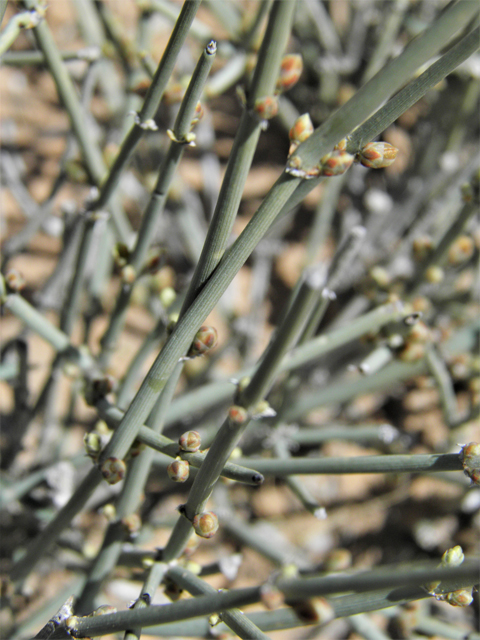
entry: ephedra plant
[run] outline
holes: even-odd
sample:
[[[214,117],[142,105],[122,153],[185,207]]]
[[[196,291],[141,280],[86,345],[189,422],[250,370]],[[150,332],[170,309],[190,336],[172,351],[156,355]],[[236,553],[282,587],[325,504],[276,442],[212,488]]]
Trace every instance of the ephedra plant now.
[[[2,168],[5,239],[2,258],[4,424],[2,434],[2,627],[10,638],[156,637],[327,638],[477,637],[474,626],[479,566],[476,534],[480,459],[478,321],[479,184],[478,123],[479,6],[474,2],[350,0],[253,2],[135,0],[68,0],[48,6],[39,0],[1,4],[4,23],[0,36],[4,113]]]

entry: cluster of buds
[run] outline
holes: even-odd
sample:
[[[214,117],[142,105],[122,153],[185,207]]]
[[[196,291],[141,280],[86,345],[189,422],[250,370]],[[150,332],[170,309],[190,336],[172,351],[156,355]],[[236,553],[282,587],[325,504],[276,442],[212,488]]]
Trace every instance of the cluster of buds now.
[[[170,479],[175,482],[182,483],[186,482],[189,476],[189,462],[178,457],[168,465],[167,469],[167,473]]]
[[[460,235],[452,244],[448,252],[448,263],[453,266],[456,266],[468,261],[472,257],[475,248],[473,239],[469,236],[465,235]]]
[[[199,536],[207,539],[213,537],[217,531],[219,526],[218,518],[215,513],[208,511],[197,514],[194,518],[192,522],[195,532]]]
[[[241,425],[245,423],[248,419],[248,414],[247,410],[243,407],[239,405],[232,405],[228,410],[228,417],[230,421],[234,425]]]
[[[357,162],[360,162],[363,166],[376,169],[389,167],[394,162],[399,150],[389,143],[385,142],[369,142],[360,149],[355,158]]]
[[[125,476],[126,472],[126,465],[124,461],[116,457],[109,457],[101,464],[100,469],[103,476],[107,483],[112,485],[117,483],[121,481]]]
[[[187,358],[192,358],[203,355],[213,348],[217,344],[218,336],[216,329],[211,326],[204,325],[198,330],[187,354]]]
[[[458,606],[465,607],[470,605],[473,601],[472,588],[464,588],[447,592],[441,590],[441,582],[435,581],[424,586],[429,594],[434,596],[436,600],[444,601],[453,606]],[[464,560],[464,554],[461,546],[458,545],[447,550],[443,555],[441,559],[440,567],[456,567],[461,565]]]
[[[480,485],[480,444],[472,442],[462,447],[461,453],[462,465],[465,473],[471,480],[473,484]]]

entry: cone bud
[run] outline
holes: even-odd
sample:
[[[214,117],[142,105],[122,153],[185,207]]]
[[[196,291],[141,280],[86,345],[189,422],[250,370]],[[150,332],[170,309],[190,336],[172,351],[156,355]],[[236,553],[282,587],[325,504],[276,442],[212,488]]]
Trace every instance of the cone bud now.
[[[439,284],[444,278],[444,272],[442,268],[436,265],[433,265],[427,269],[425,273],[425,277],[426,281],[432,284]]]
[[[320,174],[329,177],[340,175],[346,172],[348,168],[353,164],[354,156],[343,150],[334,150],[322,157],[319,166]]]
[[[118,458],[114,457],[108,457],[102,464],[100,468],[102,474],[107,483],[111,484],[115,484],[119,482],[124,478],[126,471],[126,465],[124,461]]]
[[[472,257],[474,250],[474,242],[472,238],[465,235],[460,235],[452,244],[448,252],[448,261],[450,265],[455,266],[467,261]]]
[[[464,560],[464,554],[461,545],[457,545],[454,547],[449,549],[442,555],[441,562],[442,566],[449,567],[447,566],[454,567],[458,566],[462,564]]]
[[[84,446],[87,454],[92,460],[96,461],[102,449],[102,444],[100,435],[94,432],[91,432],[84,435]]]
[[[276,85],[276,92],[281,93],[289,90],[298,82],[303,70],[303,62],[301,54],[288,54],[283,57],[280,68],[279,76]]]
[[[5,282],[8,289],[12,292],[17,293],[24,289],[26,285],[26,281],[22,275],[17,269],[12,268],[7,271],[5,275]]]
[[[219,525],[218,519],[216,515],[212,512],[203,512],[195,516],[193,520],[193,526],[195,531],[198,536],[205,538],[209,538],[213,537],[218,529]]]
[[[200,101],[198,101],[195,108],[194,116],[192,120],[190,128],[193,129],[203,117],[204,115],[204,111]]]
[[[289,132],[289,137],[291,144],[290,143],[289,155],[293,153],[300,144],[310,137],[314,130],[313,124],[309,114],[305,113],[298,118],[294,123]]]
[[[473,602],[472,589],[461,589],[456,591],[450,592],[446,595],[445,601],[452,606],[456,606],[463,607],[469,606]]]
[[[245,408],[238,405],[234,405],[229,408],[228,413],[229,420],[233,423],[240,425],[244,423],[248,419],[248,414]]]
[[[394,162],[399,150],[389,143],[385,142],[369,142],[360,151],[357,156],[361,164],[366,167],[376,169],[389,167]]]
[[[255,101],[253,110],[261,120],[269,120],[276,116],[278,112],[279,107],[278,98],[277,96],[265,96],[256,100]]]
[[[179,446],[182,451],[191,452],[195,452],[199,450],[201,445],[201,439],[200,434],[196,431],[188,431],[182,435],[179,439]]]
[[[125,517],[121,519],[121,523],[125,530],[130,536],[134,535],[138,533],[141,527],[141,519],[139,515],[135,513],[132,513]]]
[[[188,479],[189,475],[189,463],[185,460],[179,458],[170,463],[167,468],[167,472],[170,479],[175,482],[182,483]]]
[[[196,334],[196,335],[187,355],[189,357],[196,357],[204,354],[215,346],[218,339],[218,335],[216,329],[211,326],[203,325]]]

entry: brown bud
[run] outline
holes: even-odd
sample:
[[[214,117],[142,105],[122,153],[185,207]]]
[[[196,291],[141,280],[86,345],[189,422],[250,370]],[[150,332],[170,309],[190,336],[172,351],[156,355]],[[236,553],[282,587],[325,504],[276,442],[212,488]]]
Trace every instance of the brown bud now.
[[[195,531],[198,536],[205,538],[209,538],[213,537],[218,529],[219,525],[218,519],[216,515],[212,512],[203,512],[195,516],[193,520],[193,526]]]
[[[394,162],[399,150],[389,143],[385,142],[369,142],[360,151],[357,156],[363,166],[376,169],[388,167]]]
[[[12,268],[7,271],[5,275],[5,282],[7,287],[11,292],[16,293],[20,292],[26,286],[26,282],[22,274],[16,269]]]
[[[432,333],[429,327],[422,321],[419,321],[412,325],[408,333],[407,340],[409,342],[427,343],[432,341]]]
[[[102,474],[105,480],[110,484],[116,484],[124,478],[126,471],[126,465],[124,461],[118,458],[114,457],[110,457],[105,460],[102,464],[100,468]]]
[[[432,252],[433,248],[433,241],[431,237],[426,235],[422,235],[415,238],[412,244],[413,256],[416,261],[422,261]]]
[[[137,533],[140,529],[142,524],[140,516],[135,513],[133,513],[121,519],[121,523],[124,528],[129,535],[133,535]]]
[[[146,445],[138,440],[135,440],[131,447],[129,451],[129,454],[130,458],[134,458],[139,456],[145,449]]]
[[[464,607],[468,606],[473,602],[472,589],[460,589],[460,590],[449,592],[444,600],[452,606],[457,606]]]
[[[290,90],[298,81],[303,70],[303,62],[301,54],[286,54],[282,60],[280,70],[276,85],[276,92],[281,93]]]
[[[196,334],[196,335],[187,355],[189,357],[196,357],[204,354],[215,346],[217,342],[218,336],[216,329],[214,327],[203,325]]]
[[[228,416],[231,422],[238,425],[242,424],[247,420],[248,414],[245,408],[237,405],[234,405],[229,408],[228,412]]]
[[[329,177],[340,175],[346,172],[348,168],[353,164],[354,156],[342,150],[335,150],[322,157],[318,168],[319,168],[321,175]]]
[[[314,132],[314,128],[309,114],[305,113],[298,118],[297,119],[289,131],[289,138],[291,142],[289,150],[289,155]]]
[[[402,361],[407,362],[414,362],[421,359],[425,356],[425,348],[424,344],[417,342],[407,342],[404,348],[399,352],[398,356]]]
[[[182,435],[179,439],[179,446],[182,451],[191,452],[195,452],[199,450],[201,445],[201,438],[199,433],[195,431],[188,431]]]
[[[463,263],[470,259],[474,251],[474,243],[472,238],[463,234],[457,238],[452,244],[448,252],[448,262],[454,266]]]
[[[188,479],[189,475],[189,464],[187,461],[180,459],[176,459],[168,465],[167,470],[168,475],[171,480],[175,482],[183,483]]]
[[[262,120],[269,120],[276,116],[278,112],[279,107],[278,98],[277,96],[265,96],[256,100],[254,106],[254,111],[258,116]]]

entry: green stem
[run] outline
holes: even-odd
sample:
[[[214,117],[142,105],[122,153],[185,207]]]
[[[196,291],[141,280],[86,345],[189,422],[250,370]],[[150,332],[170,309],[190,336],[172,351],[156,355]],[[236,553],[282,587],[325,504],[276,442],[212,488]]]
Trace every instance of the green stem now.
[[[266,350],[259,365],[247,386],[240,394],[237,401],[247,412],[244,420],[239,422],[227,417],[220,428],[194,481],[183,513],[178,520],[163,553],[163,559],[169,561],[180,555],[188,542],[191,531],[191,522],[196,514],[202,511],[227,460],[250,421],[250,417],[256,406],[268,392],[284,355],[298,335],[316,297],[319,281],[319,272],[312,272],[307,276],[298,293],[295,305],[291,307]]]
[[[173,130],[173,137],[159,171],[156,185],[142,219],[142,223],[137,238],[129,263],[137,277],[142,267],[148,250],[152,242],[159,217],[163,211],[171,184],[183,154],[194,116],[196,107],[201,95],[205,82],[214,60],[216,52],[216,43],[212,40],[203,51],[195,69],[179,110]],[[104,367],[124,325],[128,306],[135,283],[131,284],[123,284],[110,320],[110,324],[101,341],[102,351],[100,357],[101,363]]]
[[[146,608],[129,610],[96,617],[74,618],[69,620],[69,630],[75,637],[95,636],[116,632],[140,626],[144,627],[196,617],[248,605],[261,600],[261,587],[250,587],[201,596],[167,605],[152,605]],[[395,567],[382,570],[363,572],[355,574],[337,575],[306,579],[280,580],[276,584],[287,597],[300,601],[310,597],[350,591],[362,592],[408,585],[420,585],[437,580],[452,580],[473,584],[478,580],[478,561],[465,561],[460,567],[440,568]],[[375,592],[371,594],[371,610],[382,608],[374,600]],[[351,607],[343,615],[352,615],[358,611],[352,611],[352,596],[349,600]],[[387,594],[383,593],[380,601],[385,603]],[[389,606],[395,603],[395,598],[391,598]],[[418,598],[423,593],[415,590]]]
[[[255,625],[238,609],[229,609],[231,610],[220,612],[220,617],[225,623],[236,635],[245,640],[268,640],[267,636]],[[167,575],[179,586],[194,596],[216,593],[218,591],[213,587],[187,569],[177,566],[171,566],[168,570]]]
[[[401,455],[367,456],[347,458],[315,458],[307,457],[266,459],[258,458],[239,459],[240,464],[253,463],[258,470],[264,475],[287,476],[294,474],[347,474],[370,473],[419,473],[443,471],[462,471],[463,469],[459,454],[431,454],[427,455]]]
[[[2,64],[9,66],[42,65],[46,63],[45,57],[41,51],[31,50],[33,51],[18,51],[10,52],[2,58]],[[99,59],[101,55],[100,47],[91,46],[73,50],[59,51],[62,61],[83,60],[89,62],[93,62]]]
[[[203,452],[189,453],[179,451],[178,443],[160,434],[156,433],[150,428],[146,426],[142,426],[138,434],[138,440],[148,446],[172,458],[179,456],[195,468],[201,468],[207,454]],[[263,477],[254,470],[246,467],[242,467],[231,462],[227,462],[222,471],[222,476],[241,483],[257,486],[263,482]],[[102,417],[114,428],[117,428],[123,417],[123,412],[109,404],[106,400],[101,400],[97,405],[97,409]]]
[[[262,123],[253,110],[256,99],[273,95],[283,53],[287,43],[295,2],[273,2],[267,27],[259,54],[251,86],[248,91],[247,100],[229,158],[219,195],[201,254],[187,292],[182,309],[181,316],[192,302],[223,256],[240,203],[262,127]]]
[[[42,556],[52,548],[63,529],[70,525],[73,519],[82,509],[91,495],[102,480],[102,476],[99,470],[95,467],[93,467],[79,485],[67,503],[33,541],[28,548],[27,552],[14,564],[10,576],[12,581],[18,581],[24,579],[30,572]]]
[[[158,108],[168,82],[172,74],[174,66],[180,51],[189,32],[190,27],[202,0],[189,0],[184,2],[183,6],[168,43],[146,96],[143,107],[138,115],[138,121],[132,127],[123,142],[116,158],[105,180],[101,186],[99,196],[91,205],[90,209],[99,209],[105,206],[114,192],[120,178],[121,172],[130,158],[137,144],[148,126],[149,121],[153,119]]]

